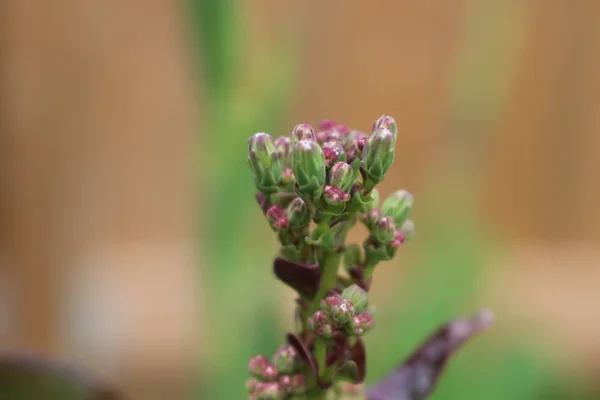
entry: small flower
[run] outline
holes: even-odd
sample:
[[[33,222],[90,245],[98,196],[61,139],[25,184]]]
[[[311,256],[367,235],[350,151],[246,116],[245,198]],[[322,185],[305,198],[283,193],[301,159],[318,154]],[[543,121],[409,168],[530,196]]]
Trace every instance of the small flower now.
[[[302,140],[306,140],[315,141],[316,137],[313,129],[311,125],[307,124],[299,124],[295,126],[292,132],[292,143],[296,143]]]
[[[297,197],[289,204],[287,212],[290,226],[295,227],[300,227],[305,226],[309,224],[311,219],[311,213],[306,203],[301,198]]]
[[[381,243],[386,244],[392,241],[396,235],[396,229],[394,221],[391,217],[382,217],[376,222],[371,231],[372,235],[377,241]]]
[[[382,214],[393,218],[396,225],[400,226],[409,216],[413,206],[414,200],[413,196],[405,190],[399,190],[394,193],[385,200],[381,208]]]
[[[327,204],[334,206],[338,206],[343,204],[349,201],[351,197],[350,194],[346,193],[341,189],[330,185],[326,185],[323,192],[323,197]]]
[[[257,377],[261,377],[264,370],[267,366],[271,365],[268,360],[264,355],[258,355],[249,360],[248,369],[250,373]]]
[[[296,366],[297,360],[297,352],[291,345],[285,345],[280,347],[275,353],[273,357],[273,363],[278,370],[282,374],[288,374],[294,372]]]
[[[347,325],[348,330],[351,335],[358,336],[362,336],[374,326],[374,322],[372,314],[367,312],[363,312],[352,317]]]
[[[257,188],[266,193],[272,193],[278,190],[277,186],[281,177],[281,164],[271,136],[265,133],[257,133],[248,140],[249,147],[248,158],[248,162],[251,168]]]
[[[356,313],[360,313],[367,305],[367,292],[354,283],[352,285],[344,289],[341,294],[342,298],[349,300],[352,304]]]
[[[266,216],[274,230],[279,230],[284,229],[289,226],[289,221],[286,210],[280,205],[277,204],[270,207],[266,212]]]
[[[373,127],[373,132],[374,132],[379,129],[386,129],[390,131],[394,136],[394,138],[397,138],[397,130],[398,132],[397,125],[395,119],[389,116],[382,115],[381,117],[374,122]]]
[[[328,181],[329,185],[336,187],[346,192],[351,188],[355,180],[355,175],[354,171],[350,165],[344,162],[336,162],[333,166],[329,171],[328,175]]]
[[[344,147],[341,142],[337,141],[328,141],[322,146],[324,156],[325,166],[329,168],[339,161],[346,161],[346,156],[345,152]]]

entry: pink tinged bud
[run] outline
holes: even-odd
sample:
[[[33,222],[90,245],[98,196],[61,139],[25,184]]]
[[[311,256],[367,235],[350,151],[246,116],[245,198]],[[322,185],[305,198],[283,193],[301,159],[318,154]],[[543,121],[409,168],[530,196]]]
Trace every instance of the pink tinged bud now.
[[[286,210],[280,205],[273,205],[266,211],[266,216],[269,221],[274,229],[278,230],[287,228],[289,226],[289,222]]]
[[[349,191],[353,184],[355,179],[355,175],[354,171],[350,165],[344,162],[336,162],[330,170],[329,173],[329,184],[342,190],[346,192]]]
[[[324,159],[326,167],[331,167],[335,163],[339,161],[346,161],[346,156],[345,152],[344,147],[339,141],[327,141],[323,146],[323,151]]]
[[[326,324],[319,327],[315,330],[315,332],[319,337],[326,338],[331,338],[333,333],[333,329],[331,325],[330,324]]]
[[[261,377],[263,372],[266,367],[270,365],[269,361],[268,360],[265,356],[261,355],[258,355],[249,360],[248,368],[249,372],[257,377]]]
[[[353,305],[350,301],[346,299],[342,299],[339,305],[332,306],[330,310],[330,314],[333,320],[338,323],[343,324],[350,320],[350,319],[355,313],[355,309]]]
[[[360,318],[357,316],[353,316],[348,323],[348,330],[350,335],[355,336],[362,336],[365,332],[362,327],[361,324]]]
[[[375,209],[370,211],[366,214],[361,217],[362,222],[371,230],[373,227],[381,217],[381,212],[377,209]]]
[[[290,376],[288,375],[284,375],[279,378],[279,384],[281,388],[285,391],[287,391],[291,389],[292,380]]]
[[[396,139],[397,137],[397,131],[398,131],[396,122],[395,121],[393,117],[383,115],[378,119],[374,122],[372,131],[374,132],[379,129],[386,129],[390,131],[394,136]]]
[[[291,377],[291,391],[296,394],[303,393],[306,389],[306,385],[304,376],[301,374],[296,374]]]
[[[279,348],[275,353],[273,357],[273,363],[278,370],[282,374],[288,374],[294,372],[297,362],[297,353],[294,347],[288,345],[284,345]]]
[[[307,124],[297,124],[292,132],[292,142],[295,143],[301,140],[306,140],[315,141],[316,137],[313,129],[311,125]]]
[[[312,216],[310,211],[306,203],[299,197],[297,197],[289,204],[287,212],[288,212],[288,217],[291,227],[300,227],[305,226],[309,224]]]
[[[312,318],[316,325],[322,325],[330,322],[329,316],[326,312],[322,310],[318,310],[313,314]]]
[[[374,321],[373,316],[370,312],[364,312],[358,315],[358,316],[360,320],[362,328],[366,331],[370,330],[374,325]]]
[[[336,131],[340,132],[343,135],[348,135],[352,131],[348,125],[342,124],[336,124],[333,129]]]
[[[291,168],[292,162],[292,158],[293,150],[291,140],[288,136],[281,136],[276,139],[274,144],[280,161],[283,168]]]
[[[334,128],[334,127],[338,125],[335,121],[327,119],[325,120],[323,120],[319,125],[320,130],[330,130]]]
[[[336,306],[342,303],[342,299],[339,295],[335,294],[330,296],[329,296],[322,300],[321,303],[321,307],[324,311],[329,312],[333,306]]]
[[[287,187],[293,187],[296,181],[295,182],[295,177],[293,172],[291,168],[286,168],[282,170],[281,180],[280,182],[282,186]]]
[[[381,243],[386,244],[390,243],[396,235],[396,229],[394,221],[391,217],[381,217],[375,224],[371,232],[374,238]]]
[[[272,382],[260,382],[257,386],[254,394],[257,400],[279,400],[283,399],[284,392],[278,383]]]
[[[245,385],[248,392],[250,394],[254,393],[259,382],[257,379],[253,378],[249,378],[246,382],[246,384]]]
[[[368,141],[368,137],[362,137],[358,139],[357,140],[357,145],[358,149],[361,153],[361,155]]]
[[[340,205],[349,201],[351,197],[350,194],[346,193],[341,189],[328,185],[326,185],[323,192],[323,196],[326,202],[331,205]]]
[[[402,230],[400,229],[396,230],[395,238],[388,244],[393,248],[399,248],[406,240],[406,236]]]
[[[268,364],[263,370],[262,374],[261,378],[265,381],[270,382],[277,380],[279,373],[276,367],[270,364]]]

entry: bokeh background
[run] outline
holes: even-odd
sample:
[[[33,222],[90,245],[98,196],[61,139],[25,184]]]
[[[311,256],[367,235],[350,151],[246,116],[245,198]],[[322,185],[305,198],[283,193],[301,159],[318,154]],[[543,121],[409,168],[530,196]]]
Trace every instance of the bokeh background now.
[[[293,293],[274,280],[270,265],[277,243],[254,202],[251,178],[246,163],[246,138],[256,131],[287,135],[295,123],[317,123],[327,117],[366,131],[380,114],[394,115],[400,127],[396,161],[380,192],[385,195],[400,187],[415,193],[418,238],[377,271],[372,298],[378,309],[378,328],[368,336],[369,382],[378,380],[441,322],[486,306],[495,309],[498,320],[493,330],[473,341],[452,361],[433,399],[600,399],[600,129],[600,2],[593,0],[302,0],[76,1],[5,0],[0,8],[0,348],[41,354],[81,364],[130,392],[131,399],[243,399],[247,359],[258,352],[274,352],[292,321]],[[365,232],[358,229],[350,238],[359,240]]]

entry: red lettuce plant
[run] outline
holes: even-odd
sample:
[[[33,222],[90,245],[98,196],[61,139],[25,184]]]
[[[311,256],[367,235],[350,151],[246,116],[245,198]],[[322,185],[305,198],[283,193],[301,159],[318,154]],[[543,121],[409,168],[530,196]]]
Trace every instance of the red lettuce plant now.
[[[249,371],[252,376],[246,383],[250,399],[325,399],[414,400],[426,398],[431,392],[449,356],[465,341],[493,321],[491,313],[484,311],[469,319],[456,320],[443,326],[402,364],[380,383],[365,391],[361,386],[366,374],[366,350],[361,337],[374,327],[374,310],[367,297],[375,267],[381,262],[391,260],[399,248],[415,236],[414,222],[409,219],[414,197],[406,190],[400,190],[387,197],[380,206],[376,188],[393,164],[398,130],[393,117],[381,116],[374,124],[370,135],[331,121],[322,122],[317,133],[310,125],[300,124],[295,127],[290,137],[284,136],[274,139],[266,133],[257,133],[250,138],[248,160],[258,192],[255,198],[282,246],[274,262],[274,275],[298,293],[295,312],[296,329],[287,335],[287,343],[279,348],[270,359],[260,354],[249,361]],[[361,245],[346,243],[347,233],[359,221],[368,228],[369,234]]]

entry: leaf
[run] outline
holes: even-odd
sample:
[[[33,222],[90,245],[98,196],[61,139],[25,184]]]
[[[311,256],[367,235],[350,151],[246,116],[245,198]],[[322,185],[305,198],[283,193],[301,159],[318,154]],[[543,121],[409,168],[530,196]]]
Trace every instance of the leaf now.
[[[443,326],[418,348],[406,361],[387,377],[367,391],[367,400],[420,400],[425,399],[431,394],[448,359],[456,350],[470,338],[487,327],[493,322],[494,316],[490,311],[484,310],[472,317],[452,321]]]
[[[302,296],[308,298],[314,297],[318,290],[320,282],[320,272],[318,264],[302,264],[294,262],[279,257],[274,259],[274,272],[277,278],[298,292]]]
[[[120,392],[100,381],[93,379],[81,370],[77,368],[41,358],[28,355],[10,354],[2,354],[0,358],[0,398],[7,400],[29,400],[33,399],[56,400],[124,400],[125,396]]]

